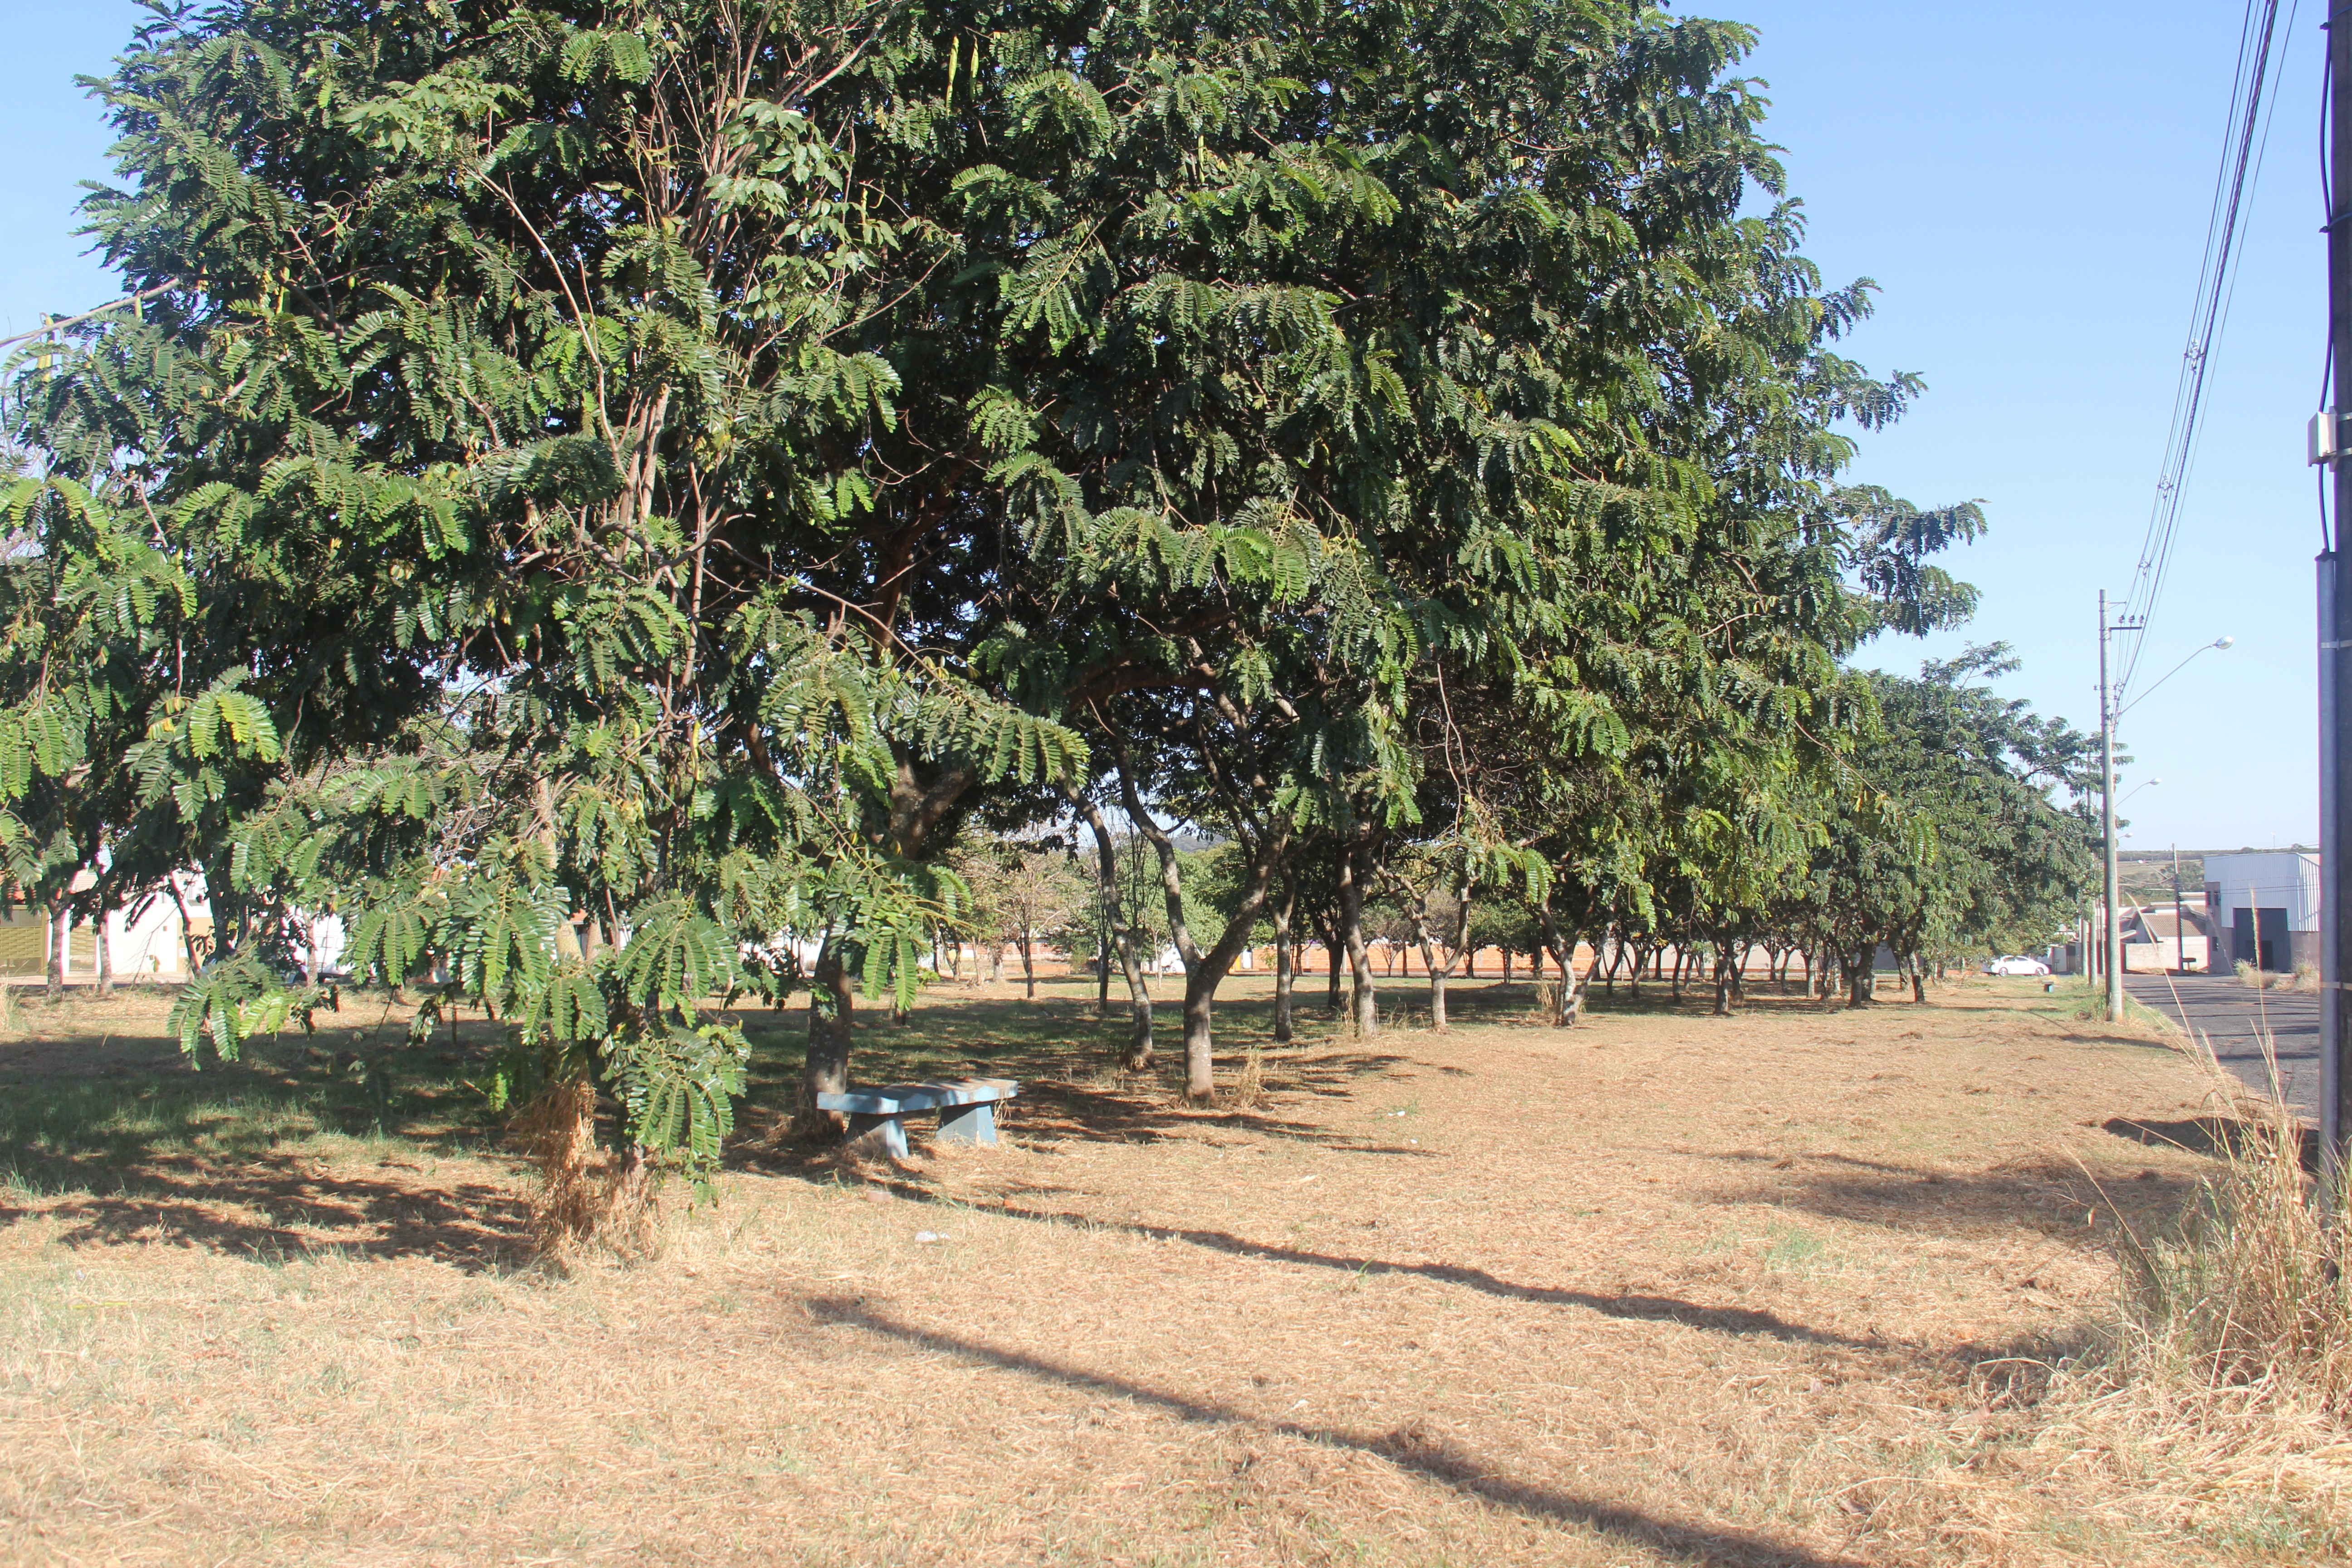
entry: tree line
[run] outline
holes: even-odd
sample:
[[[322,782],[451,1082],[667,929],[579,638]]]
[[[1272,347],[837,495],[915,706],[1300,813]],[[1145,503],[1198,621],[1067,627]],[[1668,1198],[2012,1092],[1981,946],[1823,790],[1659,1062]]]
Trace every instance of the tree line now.
[[[1183,963],[1178,1035],[1185,1093],[1213,1097],[1213,998],[1257,931],[1344,956],[1356,1028],[1380,1026],[1366,933],[1386,910],[1426,955],[1456,952],[1486,910],[1565,974],[1577,944],[1789,942],[1864,974],[1880,940],[1916,964],[2034,928],[2082,878],[2081,738],[1987,693],[1997,650],[1899,680],[1851,667],[1864,642],[1958,624],[1975,599],[1935,558],[1983,526],[1972,503],[1927,508],[1842,479],[1856,435],[1893,421],[1921,388],[1840,354],[1872,286],[1829,287],[1807,260],[1737,25],[1575,0],[1118,5],[1105,0],[630,0],[625,4],[164,0],[96,89],[113,114],[117,175],[83,210],[124,300],[22,344],[11,363],[0,843],[10,884],[42,910],[120,908],[191,868],[210,897],[218,957],[176,1004],[184,1048],[221,1053],[316,1001],[278,963],[306,915],[340,914],[351,965],[393,984],[436,972],[418,1024],[457,999],[501,1020],[557,1164],[599,1141],[704,1171],[730,1129],[749,1047],[716,998],[811,998],[798,1126],[824,1137],[815,1095],[848,1083],[854,1009],[911,1006],[938,931],[969,927],[983,845],[1064,834],[1134,1013],[1128,1061],[1158,1049],[1142,964],[1163,940]]]

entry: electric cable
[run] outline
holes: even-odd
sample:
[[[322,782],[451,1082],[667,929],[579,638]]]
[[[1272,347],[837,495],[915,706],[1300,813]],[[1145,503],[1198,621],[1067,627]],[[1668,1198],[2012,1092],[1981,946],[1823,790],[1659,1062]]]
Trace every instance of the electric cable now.
[[[2242,29],[2222,155],[2217,176],[2189,333],[2153,509],[2131,589],[2123,599],[2124,618],[2144,634],[2160,597],[2178,533],[2180,502],[2198,446],[2206,374],[2234,296],[2232,264],[2244,247],[2244,200],[2251,183],[2256,183],[2275,103],[2266,100],[2273,55],[2279,49],[2278,0],[2249,0]],[[2123,656],[2113,694],[2119,700],[2136,672],[2137,658],[2148,639],[2142,634]],[[2289,11],[2289,33],[2300,5]]]

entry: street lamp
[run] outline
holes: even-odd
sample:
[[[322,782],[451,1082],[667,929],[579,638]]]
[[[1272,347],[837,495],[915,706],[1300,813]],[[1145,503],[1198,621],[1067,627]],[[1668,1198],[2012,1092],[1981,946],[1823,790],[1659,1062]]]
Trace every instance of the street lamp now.
[[[2158,680],[2141,692],[2140,696],[2118,710],[2116,717],[2119,718],[2179,672],[2196,658],[2207,651],[2225,651],[2234,644],[2234,636],[2224,636],[2209,644],[2200,646]]]
[[[2117,907],[2119,899],[2114,763],[2115,727],[2123,714],[2205,651],[2227,650],[2235,639],[2226,635],[2195,650],[2128,704],[2116,707],[2108,680],[2108,641],[2116,631],[2146,632],[2146,615],[2110,622],[2107,596],[2102,591],[2099,603],[2099,702],[2101,727],[2102,805],[2105,924],[2102,955],[2105,967],[2105,1012],[2108,1022],[2120,1022],[2123,1017],[2121,927]]]

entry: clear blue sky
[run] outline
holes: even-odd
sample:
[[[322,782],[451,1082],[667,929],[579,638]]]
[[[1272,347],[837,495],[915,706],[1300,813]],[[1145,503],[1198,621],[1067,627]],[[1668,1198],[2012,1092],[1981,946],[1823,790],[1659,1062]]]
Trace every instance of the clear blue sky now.
[[[2094,721],[2095,592],[2127,590],[2153,500],[2221,142],[2241,7],[2221,0],[1914,5],[1866,0],[1693,0],[1679,8],[1751,22],[1763,35],[1749,69],[1771,82],[1772,132],[1811,218],[1810,251],[1832,283],[1865,274],[1883,285],[1878,315],[1848,345],[1870,367],[1920,372],[1931,392],[1896,430],[1865,439],[1856,476],[1925,503],[1982,499],[1992,531],[1952,563],[1985,591],[1979,619],[1962,634],[1867,649],[1864,661],[1902,669],[1973,641],[2007,640],[2025,663],[2002,689],[2086,726]],[[2208,432],[2186,495],[2174,574],[2141,666],[2143,688],[2198,644],[2233,634],[2232,650],[2205,655],[2127,715],[2128,784],[2163,778],[2131,800],[2128,848],[2310,842],[2315,830],[2312,560],[2318,540],[2313,477],[2303,465],[2304,424],[2315,405],[2326,317],[2315,153],[2323,5],[2306,0],[2296,17],[2232,315],[2208,376]],[[0,327],[11,331],[111,297],[112,287],[69,235],[78,180],[104,176],[105,130],[70,77],[100,71],[142,13],[122,0],[0,1],[16,86],[0,99],[0,132],[16,154],[0,167]]]
[[[1868,275],[1883,286],[1878,314],[1850,344],[1865,364],[1921,372],[1931,391],[1898,427],[1865,440],[1855,475],[1924,503],[1982,498],[1992,531],[1953,562],[1985,595],[1975,624],[1927,645],[1939,657],[1971,640],[2011,642],[2024,666],[2002,689],[2086,727],[2095,722],[2096,591],[2127,592],[2151,510],[2221,148],[2242,6],[2227,0],[1916,5],[1848,0],[1692,0],[1762,31],[1750,70],[1770,82],[1771,131],[1811,220],[1808,250],[1832,280]],[[2305,424],[2316,405],[2326,321],[2316,152],[2324,5],[2304,0],[2293,29],[2233,310],[2207,374],[2207,432],[2184,496],[2175,564],[2140,666],[2143,689],[2200,644],[2232,634],[2232,649],[2205,654],[2127,713],[2119,733],[2135,761],[2125,784],[2162,779],[2129,801],[2127,849],[2315,841],[2314,556],[2320,543],[2314,477],[2304,465]],[[1865,651],[1865,662],[1915,668],[1917,645],[1885,643]]]

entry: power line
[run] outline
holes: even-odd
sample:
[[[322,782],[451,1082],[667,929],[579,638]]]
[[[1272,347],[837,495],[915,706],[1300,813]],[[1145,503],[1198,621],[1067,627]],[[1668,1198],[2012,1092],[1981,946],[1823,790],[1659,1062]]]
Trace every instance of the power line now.
[[[2181,497],[2195,457],[2205,379],[2234,293],[2233,263],[2242,249],[2244,230],[2241,221],[2247,188],[2258,181],[2262,152],[2266,148],[2269,121],[2264,103],[2274,54],[2281,47],[2277,0],[2249,0],[2242,29],[2222,155],[2217,177],[2189,337],[2152,512],[2131,589],[2124,600],[2125,617],[2144,631],[2161,595],[2177,536]],[[2118,696],[2128,687],[2147,638],[2143,635],[2133,642],[2115,686]],[[2300,0],[2289,10],[2289,35]]]

